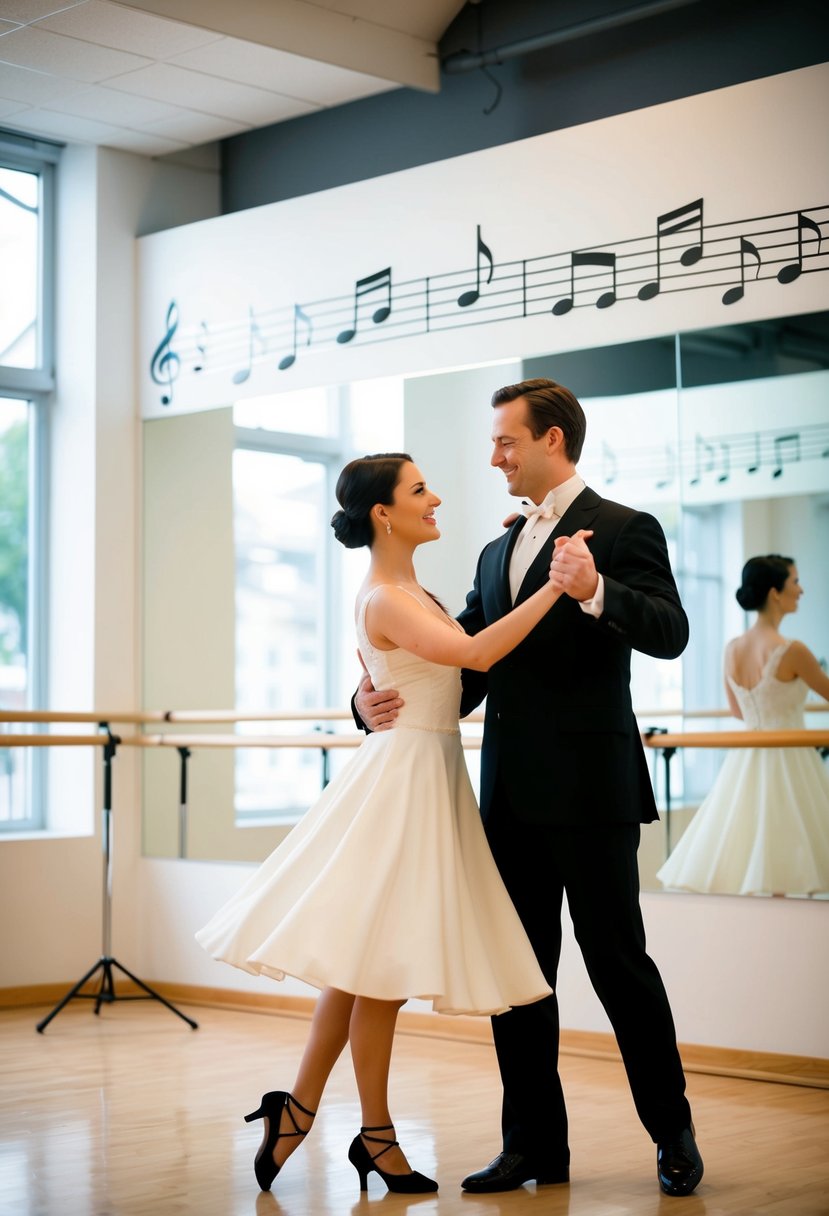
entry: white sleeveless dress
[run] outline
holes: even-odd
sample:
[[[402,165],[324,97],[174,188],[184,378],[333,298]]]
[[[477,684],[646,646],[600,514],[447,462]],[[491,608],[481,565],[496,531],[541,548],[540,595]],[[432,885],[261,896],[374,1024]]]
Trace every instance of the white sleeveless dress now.
[[[365,632],[365,612],[372,591],[362,602],[357,627],[360,649],[376,688],[396,688],[405,702],[393,729],[372,734],[280,845],[195,937],[210,955],[245,970],[283,980],[288,974],[319,988],[328,986],[379,999],[426,998],[443,1014],[493,1014],[551,993],[489,851],[463,755],[459,731],[460,675],[458,668],[436,665],[403,650],[377,651]],[[447,627],[460,627],[447,617]]]
[[[666,887],[713,893],[806,895],[829,892],[829,776],[817,751],[812,748],[748,748],[732,750],[727,756],[710,791],[657,876]],[[789,643],[783,643],[770,654],[758,684],[747,690],[728,677],[748,730],[805,729],[803,709],[809,688],[800,678],[785,682],[777,680],[777,668]]]

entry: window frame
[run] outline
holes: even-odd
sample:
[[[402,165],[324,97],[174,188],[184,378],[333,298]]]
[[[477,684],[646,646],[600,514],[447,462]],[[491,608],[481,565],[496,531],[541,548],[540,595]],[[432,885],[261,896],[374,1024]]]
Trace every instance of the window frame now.
[[[28,402],[29,440],[28,594],[27,613],[28,653],[27,708],[44,708],[48,694],[49,447],[50,415],[55,393],[56,303],[56,208],[57,172],[62,146],[55,143],[30,138],[0,129],[0,167],[38,175],[38,258],[36,360],[33,369],[0,364],[0,397]],[[27,816],[0,822],[0,836],[47,829],[45,789],[46,785],[47,748],[27,749],[31,778]]]

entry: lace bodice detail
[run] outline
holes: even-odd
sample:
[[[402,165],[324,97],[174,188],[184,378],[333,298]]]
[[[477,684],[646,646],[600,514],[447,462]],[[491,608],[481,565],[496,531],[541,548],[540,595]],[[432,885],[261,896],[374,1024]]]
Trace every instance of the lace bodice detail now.
[[[387,651],[375,648],[371,643],[366,632],[365,619],[366,609],[377,588],[373,588],[363,599],[358,615],[356,629],[359,648],[375,689],[395,688],[405,702],[398,715],[395,726],[455,734],[459,733],[459,715],[461,691],[460,669],[433,663],[400,648]],[[447,618],[447,627],[461,629],[451,618]]]
[[[790,643],[781,644],[771,652],[758,682],[753,688],[747,689],[738,684],[729,676],[728,680],[740,707],[746,727],[752,730],[801,729],[805,727],[803,710],[808,694],[808,686],[798,677],[788,682],[779,681],[776,674],[781,659]]]

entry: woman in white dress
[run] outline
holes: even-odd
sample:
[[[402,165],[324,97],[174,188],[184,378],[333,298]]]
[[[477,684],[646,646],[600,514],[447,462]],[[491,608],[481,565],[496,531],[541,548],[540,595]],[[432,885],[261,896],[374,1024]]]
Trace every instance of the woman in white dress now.
[[[393,729],[369,735],[350,762],[272,855],[196,937],[213,957],[260,975],[297,977],[321,989],[306,1046],[292,1090],[268,1092],[247,1120],[263,1117],[265,1133],[254,1164],[259,1187],[267,1191],[285,1161],[309,1131],[328,1076],[347,1041],[350,1045],[364,1121],[348,1152],[365,1191],[368,1173],[375,1170],[392,1192],[436,1191],[438,1183],[411,1169],[395,1138],[386,1092],[397,1011],[408,997],[429,998],[439,1013],[493,1014],[551,993],[489,851],[463,757],[458,724],[461,666],[484,671],[518,644],[552,606],[559,594],[550,583],[500,621],[470,638],[417,581],[412,558],[416,547],[439,538],[434,512],[440,502],[407,454],[382,454],[353,461],[342,471],[335,491],[341,508],[331,520],[337,537],[346,547],[370,547],[370,567],[356,599],[356,622],[360,651],[376,687],[396,687],[405,701]]]
[[[695,891],[747,895],[806,895],[829,892],[829,777],[815,748],[744,748],[729,753],[711,789],[670,856],[657,875],[664,886]],[[757,610],[757,622],[725,648],[725,688],[731,710],[751,730],[805,729],[803,708],[810,689],[829,700],[829,680],[812,652],[801,642],[787,640],[778,630],[784,617],[796,611],[803,591],[793,559],[776,555],[752,557],[744,566],[737,601],[747,611]]]

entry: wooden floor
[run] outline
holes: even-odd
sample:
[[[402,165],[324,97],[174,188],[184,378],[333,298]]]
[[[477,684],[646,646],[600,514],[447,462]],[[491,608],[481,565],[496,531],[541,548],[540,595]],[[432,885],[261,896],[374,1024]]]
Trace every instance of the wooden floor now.
[[[572,1183],[538,1190],[533,1184],[504,1196],[473,1197],[460,1192],[459,1179],[494,1156],[498,1146],[498,1078],[490,1046],[400,1035],[395,1049],[393,1097],[398,1133],[414,1166],[441,1181],[439,1196],[390,1196],[375,1175],[361,1199],[356,1175],[345,1154],[360,1121],[349,1059],[340,1060],[311,1137],[286,1166],[269,1194],[259,1192],[251,1167],[263,1126],[241,1121],[266,1089],[289,1086],[308,1025],[303,1019],[189,1007],[201,1026],[194,1032],[159,1004],[120,1001],[95,1016],[89,1002],[73,1002],[39,1036],[34,1024],[47,1011],[28,1008],[0,1011],[0,1214],[12,1216],[351,1216],[377,1211],[385,1216],[542,1216],[748,1216],[825,1216],[829,1211],[829,1090],[690,1074],[689,1091],[707,1174],[695,1195],[681,1200],[661,1196],[655,1179],[654,1148],[636,1120],[621,1064],[574,1057],[562,1061],[571,1122]]]

